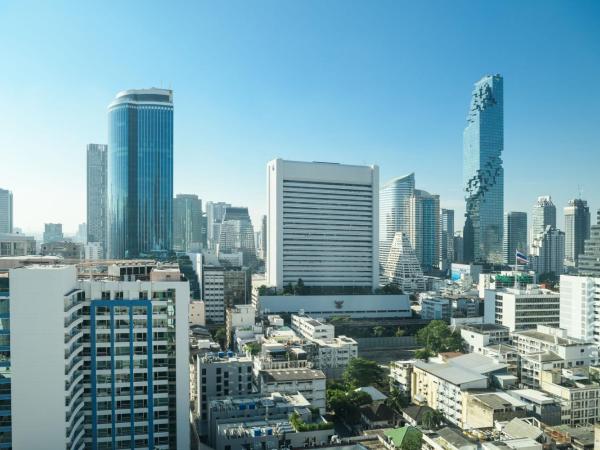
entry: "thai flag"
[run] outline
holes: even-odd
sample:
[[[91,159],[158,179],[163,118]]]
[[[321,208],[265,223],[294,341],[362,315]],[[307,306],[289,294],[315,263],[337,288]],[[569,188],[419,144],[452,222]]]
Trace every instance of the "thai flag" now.
[[[529,262],[528,258],[526,254],[522,253],[518,250],[516,250],[516,257],[517,263],[528,264]]]

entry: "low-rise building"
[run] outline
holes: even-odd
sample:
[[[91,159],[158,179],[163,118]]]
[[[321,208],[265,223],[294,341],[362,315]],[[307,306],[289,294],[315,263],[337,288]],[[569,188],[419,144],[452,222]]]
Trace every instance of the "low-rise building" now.
[[[449,320],[452,312],[451,303],[449,299],[434,297],[425,295],[420,299],[421,311],[421,318],[427,320]]]
[[[528,412],[527,416],[532,417],[549,426],[560,425],[561,423],[561,406],[560,401],[546,393],[539,390],[531,389],[520,389],[516,390],[510,390],[506,392],[512,396],[525,403]]]
[[[466,392],[463,401],[463,418],[461,426],[462,430],[485,429],[492,429],[497,421],[505,421],[510,420],[516,417],[526,417],[527,413],[526,404],[504,392],[485,392],[481,393],[471,392]]]
[[[333,339],[335,336],[335,329],[334,325],[329,324],[321,320],[315,319],[306,315],[292,314],[291,319],[291,326],[298,334],[310,340],[323,339]]]
[[[390,365],[390,389],[395,390],[409,397],[411,396],[411,379],[414,366],[416,360],[402,360],[398,361],[393,361]]]
[[[504,374],[508,376],[507,364],[501,364],[490,358],[474,353],[454,357],[442,363],[415,361],[411,383],[411,397],[413,402],[419,404],[426,404],[430,407],[443,413],[448,421],[458,426],[463,422],[463,403],[465,391],[476,389],[485,389],[491,386],[493,376]]]
[[[276,392],[291,394],[300,393],[309,401],[312,408],[318,408],[322,415],[326,410],[326,377],[323,371],[304,367],[291,367],[283,369],[271,369],[261,370],[258,375],[257,382],[263,394],[270,394]]]
[[[200,300],[191,300],[189,307],[190,312],[189,313],[189,321],[190,325],[206,326],[206,322],[205,303]]]
[[[240,305],[234,305],[226,309],[226,321],[227,343],[227,348],[233,348],[234,344],[234,336],[237,328],[246,328],[255,325],[256,315],[256,309],[250,304],[242,304]]]
[[[562,418],[561,419],[562,424],[573,426],[583,426],[596,423],[600,418],[600,384],[590,380],[588,368],[577,368],[575,369],[554,369],[541,372],[540,388],[544,391],[558,399],[561,403]]]
[[[501,344],[508,344],[510,340],[510,333],[508,328],[502,325],[484,323],[482,324],[469,324],[462,326],[461,331],[460,329],[461,336],[465,342],[466,350],[469,352],[479,353],[483,354],[483,348],[487,346]]]
[[[19,256],[36,255],[36,242],[34,237],[15,233],[0,233],[0,257],[10,257]]]
[[[456,429],[446,427],[432,433],[424,433],[422,437],[422,450],[478,450],[478,444],[468,439]]]

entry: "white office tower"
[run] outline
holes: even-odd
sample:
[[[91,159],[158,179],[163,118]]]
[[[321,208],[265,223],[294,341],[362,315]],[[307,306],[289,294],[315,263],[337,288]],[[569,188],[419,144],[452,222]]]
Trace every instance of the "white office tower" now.
[[[532,214],[531,235],[532,240],[545,231],[548,225],[556,229],[556,208],[550,196],[540,196],[533,208]]]
[[[553,274],[557,277],[563,273],[564,269],[565,247],[565,233],[549,225],[548,225],[543,233],[534,238],[531,250],[531,264],[532,268],[538,275],[549,274]]]
[[[404,291],[424,291],[426,287],[425,280],[421,267],[408,238],[407,235],[401,232],[397,232],[392,243],[390,251],[387,260],[384,265],[384,276],[385,282],[393,284]]]
[[[415,175],[412,173],[407,175],[391,179],[382,186],[380,190],[379,237],[379,258],[380,264],[384,264],[387,260],[388,254],[395,236],[397,232],[409,233],[409,218],[408,213],[409,201],[413,194],[415,189]]]
[[[306,286],[323,288],[321,292],[369,293],[378,286],[379,277],[378,256],[378,208],[379,178],[377,166],[360,166],[315,162],[299,162],[277,159],[267,163],[268,207],[267,280],[269,285],[282,289],[284,285],[302,280]]]
[[[580,276],[572,276],[562,275],[560,278],[560,328],[567,330],[568,336],[590,342],[594,342],[600,345],[600,321],[595,320],[596,315],[600,313],[600,278]]]
[[[32,450],[59,449],[167,449],[188,450],[190,446],[189,423],[189,367],[188,318],[189,286],[186,281],[162,281],[173,279],[173,270],[154,269],[150,281],[114,281],[78,280],[75,266],[49,265],[18,268],[10,271],[10,341],[12,377],[11,405],[12,413],[12,448]]]

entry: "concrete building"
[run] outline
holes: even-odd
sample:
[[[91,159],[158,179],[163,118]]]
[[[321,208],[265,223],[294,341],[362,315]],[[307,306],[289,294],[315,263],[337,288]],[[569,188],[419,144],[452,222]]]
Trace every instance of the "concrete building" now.
[[[208,435],[208,405],[211,400],[223,398],[244,396],[253,393],[253,376],[252,372],[253,366],[252,358],[235,356],[232,352],[219,352],[218,354],[210,353],[200,357],[196,361],[196,381],[198,397],[196,408],[196,415],[199,420],[200,435]]]
[[[531,389],[519,389],[517,390],[508,390],[507,393],[512,396],[525,403],[527,411],[527,417],[532,417],[549,426],[561,425],[561,402],[548,394],[539,390]]]
[[[399,361],[392,361],[390,365],[390,389],[398,391],[410,398],[411,396],[411,381],[413,369],[416,360],[401,360]]]
[[[540,377],[540,389],[553,396],[561,402],[561,407],[562,415],[561,420],[562,424],[574,427],[579,426],[584,426],[597,423],[600,417],[600,384],[591,380],[587,368],[579,368],[563,369],[557,368],[541,372]]]
[[[567,206],[564,208],[565,224],[565,264],[571,266],[577,266],[579,255],[584,254],[584,242],[590,238],[590,213],[587,201],[580,199],[574,199],[569,201]]]
[[[510,336],[509,329],[503,325],[493,324],[485,324],[470,324],[462,327],[460,331],[462,337],[465,342],[466,350],[470,353],[478,353],[483,354],[484,348],[491,345],[508,344],[510,341]]]
[[[246,267],[251,267],[255,265],[256,261],[256,251],[254,237],[254,230],[247,207],[227,207],[219,228],[219,236],[216,250],[220,259],[227,255],[238,253],[242,254],[242,265]]]
[[[378,239],[379,170],[377,166],[359,166],[314,162],[298,162],[276,159],[267,164],[268,200],[268,237],[267,278],[269,285],[281,290],[285,286],[302,278],[306,287],[336,294],[347,293],[371,293],[379,284]]]
[[[48,265],[42,266],[34,265],[10,270],[10,343],[12,447],[29,449],[68,448],[122,448],[189,449],[189,350],[187,325],[189,289],[185,281],[161,281],[168,277],[156,268],[153,281],[138,282],[78,280],[75,266]]]
[[[234,342],[233,338],[238,328],[245,328],[254,326],[256,321],[256,309],[250,304],[245,304],[241,305],[234,305],[227,308],[226,313],[227,348],[232,350]]]
[[[588,342],[593,342],[600,345],[600,324],[595,317],[595,311],[600,310],[600,278],[595,278],[583,276],[573,276],[561,275],[560,280],[560,328],[567,330],[570,336]]]
[[[44,223],[43,243],[49,243],[53,242],[62,241],[64,238],[62,227],[62,224],[58,223]]]
[[[412,196],[409,199],[409,230],[408,235],[413,249],[422,267],[426,271],[430,271],[435,268],[439,268],[440,256],[440,238],[441,234],[440,225],[441,220],[439,195],[433,195],[423,190],[415,189]]]
[[[525,254],[528,250],[528,242],[527,235],[528,231],[527,226],[527,212],[522,212],[513,211],[505,213],[504,218],[503,254],[504,258],[504,264],[513,265],[516,263],[516,252],[518,251]]]
[[[100,260],[104,258],[104,248],[100,242],[89,242],[84,245],[83,249],[84,253],[84,259],[89,261]]]
[[[13,199],[13,195],[11,191],[4,189],[0,189],[0,234],[11,234],[14,232]]]
[[[107,162],[108,146],[101,144],[88,144],[86,150],[87,187],[86,192],[87,217],[86,221],[87,225],[87,232],[86,243],[94,243],[100,246],[103,252],[106,248],[106,237],[107,223],[106,219],[107,199]],[[104,252],[99,257],[94,259],[104,259]]]
[[[189,194],[177,194],[173,200],[173,249],[176,251],[188,252],[199,251],[203,248],[202,221],[202,202],[197,195]]]
[[[314,319],[306,315],[293,314],[291,317],[291,327],[300,335],[310,340],[323,339],[333,339],[335,336],[335,326],[320,320]]]
[[[565,233],[560,230],[548,226],[542,233],[534,237],[531,249],[531,266],[537,275],[549,274],[553,274],[558,278],[564,271],[565,247]]]
[[[392,242],[398,232],[408,235],[409,229],[409,217],[408,210],[410,197],[413,195],[415,187],[415,177],[413,173],[407,175],[394,178],[382,185],[379,194],[380,201],[379,222],[379,260],[381,265],[387,261]]]
[[[206,306],[204,302],[200,300],[194,300],[190,301],[189,310],[189,324],[191,325],[206,326],[206,309],[205,311]]]
[[[452,306],[449,299],[428,296],[421,296],[419,301],[421,306],[421,318],[427,320],[449,320],[452,314]]]
[[[36,242],[34,238],[35,237],[18,234],[12,234],[0,233],[0,257],[19,256],[36,255]]]
[[[259,314],[274,313],[296,313],[300,311],[314,318],[324,318],[342,315],[354,318],[381,318],[385,317],[402,318],[408,318],[412,317],[409,298],[408,294],[387,295],[272,295],[268,293],[261,295],[256,292],[253,295],[252,301]]]
[[[311,408],[318,408],[322,415],[326,410],[326,377],[323,371],[305,367],[303,368],[269,369],[264,369],[258,372],[257,382],[263,394],[271,394],[277,392],[288,394],[300,393],[309,401]]]
[[[206,206],[207,234],[208,245],[210,249],[216,250],[220,233],[220,227],[226,208],[231,207],[231,204],[223,202],[217,202],[207,201]]]
[[[492,359],[475,353],[471,353],[449,359],[445,362],[431,362],[415,361],[411,383],[411,400],[418,404],[426,404],[434,410],[438,410],[444,414],[447,420],[460,427],[464,419],[463,412],[463,401],[466,391],[474,389],[485,389],[491,386],[493,375],[507,375],[507,365],[498,363]]]
[[[471,392],[466,392],[464,397],[463,406],[463,417],[461,429],[465,430],[488,429],[493,429],[497,421],[507,421],[517,417],[527,417],[527,409],[525,403],[510,395],[504,392],[485,392],[481,393]]]
[[[556,219],[556,207],[552,201],[551,196],[539,196],[536,203],[533,207],[532,215],[531,234],[532,239],[534,239],[545,231],[547,227],[556,228],[557,224]]]
[[[523,385],[534,388],[538,388],[542,371],[557,368],[588,367],[597,363],[598,356],[594,343],[581,341],[567,336],[567,331],[562,329],[539,325],[536,330],[528,330],[512,333],[512,341],[520,355],[520,380]]]
[[[445,272],[448,272],[454,259],[454,210],[441,208],[441,218],[440,229],[441,233],[440,242],[440,269]]]
[[[498,290],[486,289],[484,301],[484,314],[486,323],[495,323],[507,327],[511,332],[535,328],[539,325],[547,325],[551,327],[558,327],[560,320],[560,294],[534,285],[530,285],[525,288],[506,288]]]
[[[199,274],[201,291],[201,298],[205,302],[206,310],[206,318],[215,323],[225,323],[225,313],[226,309],[235,305],[248,303],[251,293],[250,274],[247,269],[239,267],[201,265]]]
[[[420,263],[412,247],[408,235],[399,231],[393,239],[390,249],[387,252],[387,260],[383,262],[383,282],[386,284],[390,283],[403,291],[413,292],[426,290],[426,283]]]
[[[592,226],[591,225],[590,238],[584,242],[584,255],[579,255],[578,268],[579,274],[587,276],[600,277],[600,211],[599,209],[597,219],[597,224]]]
[[[43,243],[40,248],[40,254],[44,256],[58,256],[68,260],[81,260],[85,258],[84,245],[80,243],[62,240],[60,241],[55,241]]]

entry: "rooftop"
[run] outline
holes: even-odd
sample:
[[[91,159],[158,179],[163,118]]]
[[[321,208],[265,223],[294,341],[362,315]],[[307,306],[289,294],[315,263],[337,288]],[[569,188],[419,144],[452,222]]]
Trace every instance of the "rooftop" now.
[[[537,439],[543,434],[542,430],[518,418],[514,418],[506,425],[504,429],[504,433],[512,438],[517,438],[515,439],[524,438]]]
[[[415,367],[428,372],[453,384],[457,385],[485,379],[489,373],[506,369],[509,365],[498,363],[493,359],[479,354],[471,353],[452,358],[444,363],[432,363],[420,361],[415,362]]]
[[[484,323],[482,324],[468,324],[462,327],[463,329],[472,331],[481,332],[500,331],[504,331],[509,332],[509,328],[502,325],[496,324],[492,324]]]
[[[463,434],[458,431],[448,427],[446,427],[437,431],[437,435],[445,441],[450,444],[456,447],[461,447],[471,445],[474,443],[467,439]]]
[[[261,371],[264,381],[269,382],[299,381],[304,380],[325,380],[326,376],[321,370],[316,370],[305,368],[300,368],[296,369],[269,369]]]
[[[542,404],[550,404],[556,401],[551,397],[545,393],[541,391],[533,389],[520,389],[518,390],[514,390],[508,391],[510,394],[518,396],[518,397],[526,399],[535,403]]]
[[[494,410],[500,410],[512,407],[521,408],[526,406],[525,403],[503,392],[496,392],[492,393],[486,393],[473,395],[476,399],[485,405]]]

